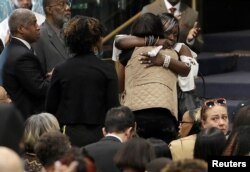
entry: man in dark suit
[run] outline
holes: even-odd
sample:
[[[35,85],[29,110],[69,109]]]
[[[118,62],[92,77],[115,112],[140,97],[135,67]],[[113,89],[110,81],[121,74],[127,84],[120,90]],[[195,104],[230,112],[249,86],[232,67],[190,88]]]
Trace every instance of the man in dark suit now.
[[[1,54],[1,60],[3,60],[3,69],[2,73],[3,79],[3,86],[6,90],[13,102],[20,111],[25,119],[34,113],[38,113],[44,111],[45,96],[49,83],[46,77],[46,72],[42,70],[40,63],[36,56],[32,50],[30,44],[38,39],[40,35],[39,32],[39,27],[35,16],[32,11],[27,9],[21,8],[15,10],[12,14],[9,19],[9,25],[11,36],[11,41]]]
[[[156,0],[153,2],[143,7],[142,12],[143,13],[145,13],[149,12],[154,14],[157,15],[168,12],[169,13],[171,13],[179,19],[179,24],[180,30],[179,41],[177,42],[182,42],[187,44],[193,49],[197,52],[201,51],[203,44],[203,39],[201,34],[200,33],[200,29],[197,22],[198,20],[198,12],[194,10],[188,6],[180,0]],[[174,9],[173,11],[171,10]]]
[[[135,132],[135,121],[133,112],[127,107],[125,106],[118,106],[120,107],[111,108],[107,113],[105,120],[105,126],[103,129],[103,133],[105,136],[104,138],[97,142],[86,146],[82,149],[88,151],[89,155],[93,157],[97,168],[102,170],[102,172],[119,172],[118,168],[114,165],[113,158],[116,153],[120,148],[122,146],[122,142],[124,142],[128,140]]]
[[[46,18],[45,22],[41,25],[40,30],[40,35],[41,33],[40,39],[37,40],[32,46],[41,62],[43,69],[47,71],[47,72],[51,72],[56,65],[66,60],[70,56],[64,43],[64,37],[62,31],[62,30],[64,23],[68,21],[71,17],[70,6],[70,2],[67,0],[57,1],[59,0],[44,0],[43,3],[43,7],[46,17]]]

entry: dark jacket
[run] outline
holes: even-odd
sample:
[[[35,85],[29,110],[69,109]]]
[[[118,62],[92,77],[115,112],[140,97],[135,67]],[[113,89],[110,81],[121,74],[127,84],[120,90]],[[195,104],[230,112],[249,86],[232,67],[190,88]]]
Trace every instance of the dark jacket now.
[[[105,115],[107,111],[111,108],[119,105],[118,92],[118,85],[117,76],[114,67],[106,62],[99,59],[93,54],[90,54],[85,56],[77,56],[69,59],[57,66],[55,68],[53,73],[46,103],[46,108],[47,112],[54,114],[58,120],[61,125],[67,124],[68,125],[81,125],[88,124],[99,125],[104,123]]]
[[[32,45],[42,65],[43,69],[47,72],[51,72],[51,71],[56,65],[61,63],[65,61],[68,57],[69,59],[69,54],[65,45],[64,42],[63,38],[60,38],[47,22],[46,20],[41,26],[40,29],[40,38],[34,43]]]
[[[29,50],[27,46],[18,39],[12,38],[9,44],[6,48],[1,55],[2,60],[4,61],[2,74],[3,78],[3,85],[13,102],[16,106],[21,112],[25,119],[31,115],[35,113],[39,113],[45,110],[44,106],[46,93],[48,88],[49,82],[46,78],[46,72],[42,70],[41,65],[38,59],[31,50]]]
[[[122,144],[118,139],[112,136],[108,136],[95,143],[86,146],[82,149],[85,149],[94,160],[97,167],[99,169],[103,172],[119,172],[119,170],[114,163],[113,159],[117,151],[121,148]]]

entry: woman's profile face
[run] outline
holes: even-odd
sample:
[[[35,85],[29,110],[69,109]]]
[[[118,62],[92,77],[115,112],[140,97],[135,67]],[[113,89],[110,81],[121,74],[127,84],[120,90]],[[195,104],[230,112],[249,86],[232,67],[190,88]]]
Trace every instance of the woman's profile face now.
[[[226,106],[216,105],[206,110],[206,119],[204,120],[202,120],[202,126],[203,128],[216,127],[220,129],[224,132],[225,136],[228,132],[229,128],[229,122],[227,108]]]
[[[193,122],[193,121],[190,116],[188,111],[186,112],[185,112],[182,118],[182,121],[180,121],[179,130],[179,137],[184,137],[188,136],[189,133],[194,123]]]
[[[179,32],[178,25],[176,25],[171,29],[169,30],[164,32],[164,36],[167,40],[170,46],[174,46],[177,42]],[[164,30],[166,30],[168,28],[168,24],[165,24],[164,26]]]

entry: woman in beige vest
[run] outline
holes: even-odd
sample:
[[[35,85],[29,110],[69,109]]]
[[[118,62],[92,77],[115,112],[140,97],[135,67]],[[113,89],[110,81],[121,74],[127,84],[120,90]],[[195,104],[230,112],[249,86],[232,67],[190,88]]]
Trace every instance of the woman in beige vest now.
[[[191,68],[181,61],[180,61],[177,53],[172,49],[167,49],[165,47],[159,47],[155,46],[159,40],[153,38],[164,38],[164,33],[162,24],[160,18],[150,13],[147,13],[142,15],[140,19],[135,22],[132,27],[132,35],[143,37],[147,36],[146,43],[147,47],[136,47],[131,55],[129,52],[123,52],[119,59],[119,61],[123,64],[123,68],[125,72],[124,75],[119,75],[120,84],[122,93],[121,99],[121,103],[131,108],[135,114],[136,120],[138,127],[138,135],[145,138],[153,137],[161,139],[168,143],[177,136],[177,93],[176,91],[177,75],[187,76]],[[177,21],[168,32],[170,36],[168,42],[176,42],[177,40],[179,30]],[[147,57],[141,55],[150,55],[155,56],[150,58],[151,59],[143,60]],[[156,53],[154,55],[154,49],[157,49]]]

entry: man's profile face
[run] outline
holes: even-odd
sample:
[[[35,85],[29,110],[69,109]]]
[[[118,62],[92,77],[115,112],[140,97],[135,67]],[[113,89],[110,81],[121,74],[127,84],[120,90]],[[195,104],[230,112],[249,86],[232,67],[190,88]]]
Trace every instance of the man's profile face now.
[[[37,21],[35,15],[33,15],[27,18],[28,23],[27,24],[23,26],[23,36],[27,42],[31,43],[37,41],[39,39],[40,35],[40,29],[37,23]]]
[[[16,9],[21,8],[25,8],[31,10],[32,8],[32,0],[11,0],[13,4],[15,10]]]
[[[67,22],[71,17],[71,13],[69,0],[52,0],[50,5],[47,7],[51,8],[52,13],[51,14],[53,19],[57,24],[60,28],[64,26],[62,25]]]

